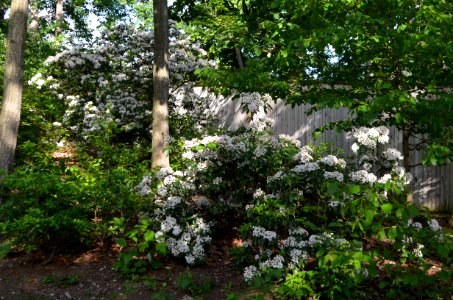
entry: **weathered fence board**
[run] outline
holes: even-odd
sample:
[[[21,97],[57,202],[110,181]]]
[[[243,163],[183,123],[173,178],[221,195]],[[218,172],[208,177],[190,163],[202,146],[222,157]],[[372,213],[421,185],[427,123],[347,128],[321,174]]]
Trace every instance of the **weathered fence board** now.
[[[278,102],[272,106],[272,110],[268,112],[268,116],[274,120],[273,132],[275,136],[283,133],[294,137],[300,140],[303,145],[312,143],[316,144],[323,143],[330,143],[344,150],[346,155],[351,155],[351,149],[352,141],[350,133],[338,133],[332,130],[327,131],[319,138],[315,140],[312,135],[315,129],[330,122],[343,119],[348,116],[348,110],[344,108],[342,109],[326,109],[316,112],[311,115],[307,116],[305,112],[309,109],[309,105],[303,105],[292,108],[286,105],[281,101]],[[440,167],[435,167],[419,165],[410,170],[413,176],[412,187],[414,200],[418,205],[427,207],[433,211],[453,211],[453,164]],[[220,124],[225,127],[236,126],[244,122],[246,118],[246,114],[242,112],[238,101],[233,101],[229,98],[218,98],[214,100],[217,109],[217,113]],[[394,128],[391,128],[390,137],[390,145],[402,151],[402,134]],[[420,163],[422,155],[419,151],[411,151],[412,165]]]

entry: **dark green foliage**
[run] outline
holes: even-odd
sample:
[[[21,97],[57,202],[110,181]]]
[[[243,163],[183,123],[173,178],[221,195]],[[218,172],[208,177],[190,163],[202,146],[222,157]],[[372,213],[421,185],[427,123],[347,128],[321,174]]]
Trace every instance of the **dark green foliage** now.
[[[107,237],[107,224],[114,216],[122,216],[128,218],[134,218],[136,213],[147,203],[134,193],[133,189],[136,184],[136,178],[142,172],[138,152],[132,150],[128,152],[121,148],[114,155],[111,150],[106,157],[112,158],[121,157],[114,166],[109,159],[105,164],[102,156],[95,158],[88,156],[84,157],[72,152],[73,157],[57,161],[51,157],[50,150],[41,155],[42,150],[32,143],[26,143],[21,146],[22,153],[28,152],[27,163],[20,167],[16,168],[15,172],[3,179],[0,192],[3,202],[0,208],[1,214],[0,222],[2,235],[13,243],[16,249],[39,250],[46,250],[50,248],[60,251],[65,251],[77,246],[92,246],[95,242],[99,242]],[[71,147],[66,149],[71,152]]]
[[[119,259],[112,267],[122,275],[128,277],[132,277],[143,274],[148,271],[149,266],[155,269],[162,267],[162,263],[159,259],[167,254],[166,244],[157,238],[154,231],[152,230],[153,224],[152,220],[144,216],[125,236],[128,239],[122,238],[118,239],[117,245],[126,250],[121,252]],[[124,218],[116,219],[112,222],[113,227],[110,225],[110,230],[124,230]]]
[[[219,68],[206,70],[201,73],[207,85],[220,93],[227,94],[233,91],[270,93],[274,98],[284,99],[288,104],[295,105],[306,103],[314,105],[314,110],[330,107],[345,107],[351,110],[351,120],[334,124],[341,129],[357,125],[392,125],[414,137],[424,135],[420,143],[412,143],[411,147],[427,152],[423,163],[442,164],[452,161],[452,99],[453,37],[450,29],[453,25],[452,4],[448,1],[387,0],[371,1],[289,1],[283,0],[263,1],[259,0],[239,1],[204,1],[178,0],[172,9],[175,15],[188,23],[193,39],[200,41],[213,57],[219,61]],[[238,68],[234,49],[239,49],[244,63],[244,68]]]

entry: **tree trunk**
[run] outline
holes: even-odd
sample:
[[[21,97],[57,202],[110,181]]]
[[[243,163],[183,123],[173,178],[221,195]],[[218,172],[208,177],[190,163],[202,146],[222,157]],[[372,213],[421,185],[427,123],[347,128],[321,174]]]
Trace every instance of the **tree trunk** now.
[[[238,47],[235,47],[235,51],[236,57],[238,64],[238,65],[240,69],[244,69],[244,65],[240,50]]]
[[[408,129],[403,129],[403,133],[402,131],[403,137],[402,145],[403,149],[403,162],[404,168],[406,172],[410,172],[411,168],[410,149],[410,145],[409,141],[410,137],[410,133]],[[413,194],[410,190],[406,196],[406,199],[408,203],[413,203]]]
[[[403,164],[406,172],[410,172],[411,165],[410,160],[410,146],[409,142],[410,134],[408,130],[403,129],[403,142],[402,140],[403,148],[403,159],[404,157]]]
[[[12,0],[11,7],[6,48],[5,71],[4,77],[3,98],[0,116],[0,170],[12,171],[16,147],[20,118],[24,73],[24,52],[26,36],[26,28],[28,9],[28,0]]]
[[[57,0],[56,4],[55,15],[56,19],[55,36],[57,36],[62,33],[62,29],[63,13],[63,0]]]
[[[155,41],[153,73],[153,109],[152,114],[153,120],[152,129],[153,127],[152,140],[152,168],[159,167],[169,167],[169,159],[166,147],[169,137],[168,110],[169,84],[168,53],[168,13],[167,0],[153,0],[154,18],[154,33]]]

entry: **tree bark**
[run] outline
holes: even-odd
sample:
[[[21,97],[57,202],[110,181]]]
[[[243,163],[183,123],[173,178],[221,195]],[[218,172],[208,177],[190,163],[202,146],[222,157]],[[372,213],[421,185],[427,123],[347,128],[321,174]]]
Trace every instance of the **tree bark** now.
[[[238,64],[238,65],[240,69],[244,69],[244,65],[240,50],[238,47],[235,47],[235,51],[236,57]]]
[[[403,150],[403,162],[404,168],[406,172],[410,172],[411,168],[410,149],[410,134],[409,130],[405,129],[402,130],[403,138],[402,144]],[[409,191],[407,195],[406,196],[406,201],[409,203],[413,203],[414,200],[412,191]]]
[[[55,36],[57,36],[62,33],[62,29],[63,13],[63,0],[57,0],[56,2],[55,15],[56,19]]]
[[[152,137],[152,168],[159,167],[169,167],[169,159],[166,147],[169,138],[168,109],[169,86],[168,51],[169,44],[168,35],[168,11],[167,0],[153,0],[154,18],[154,33],[155,41],[153,73],[153,107],[152,114],[153,122],[152,126],[153,130]]]
[[[408,130],[403,129],[402,131],[403,137],[402,145],[403,149],[403,159],[404,157],[403,164],[406,172],[410,172],[411,165],[410,158],[410,146],[409,142],[410,134]]]
[[[0,114],[0,170],[12,171],[17,141],[18,130],[19,128],[24,76],[24,52],[25,46],[28,10],[28,0],[12,0],[11,6],[6,49],[5,70],[3,92],[3,99]]]

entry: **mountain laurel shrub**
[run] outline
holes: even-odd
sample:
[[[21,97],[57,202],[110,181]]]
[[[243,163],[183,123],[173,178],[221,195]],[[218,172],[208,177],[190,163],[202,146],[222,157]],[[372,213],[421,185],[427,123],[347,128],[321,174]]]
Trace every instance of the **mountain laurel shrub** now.
[[[251,284],[264,285],[277,280],[282,282],[274,292],[278,297],[302,299],[306,297],[327,298],[373,298],[383,295],[388,298],[421,295],[428,297],[445,297],[451,290],[451,261],[452,238],[444,233],[436,220],[431,218],[428,212],[405,202],[411,177],[399,164],[403,156],[395,149],[388,147],[388,128],[356,128],[352,135],[356,142],[353,146],[354,158],[347,160],[334,154],[325,147],[304,145],[289,136],[271,137],[269,121],[261,104],[257,110],[251,112],[250,122],[240,127],[197,138],[173,142],[179,149],[178,170],[167,168],[145,177],[136,189],[159,207],[149,213],[156,222],[155,227],[156,235],[165,241],[170,253],[191,265],[204,261],[207,247],[216,228],[223,228],[222,222],[238,225],[242,243],[231,250],[244,270],[244,279]],[[443,261],[439,272],[432,272],[433,261]],[[250,105],[250,98],[262,103],[259,95],[245,97]],[[372,288],[363,292],[363,286]],[[429,286],[437,287],[434,292]]]

